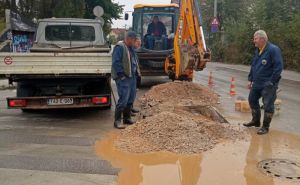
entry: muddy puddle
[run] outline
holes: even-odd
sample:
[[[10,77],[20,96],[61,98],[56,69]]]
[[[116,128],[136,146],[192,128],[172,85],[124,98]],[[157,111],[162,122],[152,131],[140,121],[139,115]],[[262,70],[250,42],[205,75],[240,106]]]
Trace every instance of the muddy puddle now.
[[[300,163],[300,136],[290,134],[272,130],[268,135],[262,136],[257,136],[254,128],[251,132],[251,138],[247,141],[241,141],[221,143],[211,150],[201,154],[187,155],[178,155],[167,152],[161,152],[141,154],[135,154],[118,151],[112,146],[119,132],[114,132],[110,134],[103,140],[96,142],[96,153],[103,159],[110,161],[113,166],[120,169],[116,185],[296,185],[300,185],[300,179],[288,179],[284,176],[291,176],[300,177],[300,173],[299,168],[295,165]],[[285,159],[293,162],[294,166],[288,166],[275,170],[278,173],[282,173],[281,177],[272,177],[272,174],[265,175],[258,167],[259,162],[267,159]]]

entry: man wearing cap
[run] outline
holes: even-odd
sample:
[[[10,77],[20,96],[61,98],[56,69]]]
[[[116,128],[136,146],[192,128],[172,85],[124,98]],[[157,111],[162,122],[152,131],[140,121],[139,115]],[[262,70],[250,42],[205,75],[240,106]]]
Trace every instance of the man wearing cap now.
[[[119,129],[123,129],[125,128],[124,124],[132,124],[135,122],[131,118],[131,111],[134,101],[136,93],[136,78],[138,71],[136,54],[134,48],[137,36],[135,32],[129,31],[126,35],[124,40],[117,43],[113,51],[112,58],[112,78],[115,80],[119,97],[116,107],[115,112],[115,116],[114,127]],[[123,116],[123,124],[122,121],[122,114]]]
[[[278,46],[268,42],[268,38],[266,32],[262,30],[257,30],[254,35],[254,42],[256,49],[254,57],[251,66],[250,72],[248,77],[249,83],[250,92],[248,100],[252,111],[252,119],[249,123],[245,123],[244,126],[249,127],[260,127],[261,109],[260,111],[259,99],[263,96],[264,112],[263,124],[256,134],[260,135],[268,133],[271,121],[273,116],[274,110],[274,103],[276,99],[276,90],[277,92],[279,82],[281,78],[281,73],[283,69],[283,61],[281,51]]]
[[[147,32],[146,41],[147,39],[147,45],[149,49],[154,49],[154,46],[155,38],[162,38],[163,40],[163,49],[167,49],[167,44],[166,29],[165,25],[160,21],[158,16],[154,16],[152,22],[148,25]]]

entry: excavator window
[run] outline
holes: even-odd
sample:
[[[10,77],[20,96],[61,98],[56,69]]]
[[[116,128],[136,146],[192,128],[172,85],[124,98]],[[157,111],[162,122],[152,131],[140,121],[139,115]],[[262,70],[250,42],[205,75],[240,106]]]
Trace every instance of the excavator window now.
[[[135,31],[142,40],[142,50],[149,52],[156,51],[163,51],[167,52],[169,50],[173,49],[173,44],[174,38],[179,16],[179,7],[174,7],[173,5],[167,6],[145,5],[143,6],[135,6],[133,14],[133,31]],[[159,25],[157,24],[153,25],[154,19],[158,19]]]
[[[144,43],[144,47],[148,49],[155,50],[165,50],[172,49],[173,40],[174,32],[174,27],[175,27],[173,19],[174,16],[172,14],[168,14],[164,13],[158,14],[149,13],[143,15],[143,24],[142,24]]]

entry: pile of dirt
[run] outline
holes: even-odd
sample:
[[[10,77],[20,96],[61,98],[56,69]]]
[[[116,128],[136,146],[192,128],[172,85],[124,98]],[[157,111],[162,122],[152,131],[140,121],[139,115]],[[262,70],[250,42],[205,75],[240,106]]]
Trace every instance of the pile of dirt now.
[[[218,112],[214,107],[218,104],[218,96],[209,89],[200,85],[189,82],[171,82],[161,85],[155,86],[142,97],[139,99],[141,106],[141,115],[136,124],[128,127],[122,131],[114,144],[119,150],[135,153],[140,153],[162,151],[166,151],[183,154],[187,154],[200,153],[213,148],[218,143],[225,140],[229,140],[244,139],[245,135],[244,131],[239,130],[239,127],[235,127],[228,124],[224,118]]]

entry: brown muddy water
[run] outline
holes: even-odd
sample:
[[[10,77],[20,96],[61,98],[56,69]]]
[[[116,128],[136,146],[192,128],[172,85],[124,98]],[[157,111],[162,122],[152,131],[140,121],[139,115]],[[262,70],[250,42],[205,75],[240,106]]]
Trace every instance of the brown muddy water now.
[[[139,154],[128,153],[116,150],[113,146],[114,141],[118,135],[118,132],[113,132],[101,141],[97,141],[95,147],[96,153],[104,159],[110,161],[114,167],[120,168],[117,181],[117,185],[300,185],[300,136],[272,130],[269,134],[262,136],[257,136],[254,128],[251,132],[251,137],[248,141],[224,142],[218,145],[213,149],[204,153],[195,155],[179,155],[167,152],[162,152]],[[292,161],[292,166],[288,165],[274,166],[269,171],[277,173],[280,177],[273,177],[271,173],[264,173],[258,167],[258,163],[267,159],[279,159]],[[285,178],[292,176],[293,179]]]

